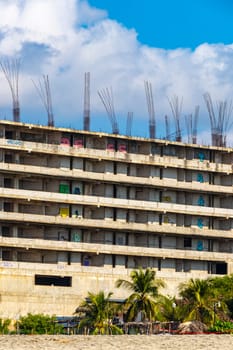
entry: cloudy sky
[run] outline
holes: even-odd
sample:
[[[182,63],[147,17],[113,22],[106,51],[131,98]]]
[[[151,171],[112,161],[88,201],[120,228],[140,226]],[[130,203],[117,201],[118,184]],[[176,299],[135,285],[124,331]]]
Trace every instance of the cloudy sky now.
[[[144,85],[144,81],[151,82],[153,90],[158,137],[165,137],[164,116],[169,115],[171,132],[175,128],[168,100],[176,95],[183,104],[181,116],[181,127],[184,138],[186,134],[184,119],[186,115],[193,113],[196,105],[200,105],[200,115],[198,127],[198,142],[207,142],[210,126],[206,107],[202,95],[207,91],[211,94],[214,104],[220,101],[233,99],[233,5],[232,0],[90,0],[0,0],[0,56],[2,60],[16,58],[21,58],[21,71],[19,83],[19,90],[22,122],[47,124],[46,113],[31,80],[37,81],[44,74],[49,74],[56,126],[72,127],[82,129],[84,73],[91,72],[91,130],[100,131],[111,131],[111,125],[97,91],[106,88],[112,88],[114,99],[114,106],[119,125],[120,133],[126,133],[126,118],[129,111],[134,113],[132,129],[132,135],[148,136],[148,117]],[[0,73],[0,118],[12,119],[10,90],[2,73]],[[230,138],[228,144],[233,144]]]

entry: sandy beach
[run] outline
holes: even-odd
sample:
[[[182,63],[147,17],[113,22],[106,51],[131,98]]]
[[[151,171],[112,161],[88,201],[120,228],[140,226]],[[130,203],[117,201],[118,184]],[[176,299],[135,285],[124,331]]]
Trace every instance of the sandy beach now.
[[[120,349],[129,350],[149,350],[153,349],[160,350],[202,350],[207,349],[216,350],[223,349],[227,350],[233,349],[233,335],[151,335],[153,336],[137,335],[109,336],[81,336],[77,335],[67,336],[63,335],[55,336],[42,335],[44,336],[4,335],[0,337],[0,350],[24,350],[28,349],[35,350],[39,349],[48,350],[54,349],[55,350],[85,350],[89,349],[104,350]]]

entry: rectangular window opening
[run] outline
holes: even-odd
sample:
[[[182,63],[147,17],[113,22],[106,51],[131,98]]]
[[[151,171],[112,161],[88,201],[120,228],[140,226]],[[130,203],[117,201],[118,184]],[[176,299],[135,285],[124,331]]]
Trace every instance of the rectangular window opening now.
[[[67,276],[63,277],[64,276],[45,275],[35,275],[35,285],[51,286],[70,287],[72,286],[72,277]]]
[[[184,238],[184,248],[191,248],[192,246],[192,239],[190,238]]]

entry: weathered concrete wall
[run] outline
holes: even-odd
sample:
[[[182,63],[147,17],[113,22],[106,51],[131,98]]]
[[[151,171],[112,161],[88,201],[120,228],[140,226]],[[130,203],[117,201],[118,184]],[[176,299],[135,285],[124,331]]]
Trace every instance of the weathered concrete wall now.
[[[7,317],[14,318],[18,315],[24,315],[29,312],[62,315],[72,315],[75,309],[82,299],[87,296],[88,291],[95,292],[102,290],[106,292],[114,291],[114,298],[124,299],[128,294],[127,290],[115,288],[115,281],[119,278],[128,279],[131,269],[124,269],[124,257],[120,256],[115,259],[119,265],[122,259],[122,268],[115,269],[108,266],[107,261],[99,261],[99,263],[105,263],[104,267],[81,266],[77,260],[77,265],[67,266],[60,264],[44,264],[9,262],[0,262],[0,293],[1,297],[0,310],[1,317]],[[164,260],[162,263],[164,272],[157,271],[157,276],[166,279],[167,287],[162,292],[172,295],[177,292],[177,287],[179,283],[184,282],[187,278],[196,277],[205,277],[199,262],[195,262],[196,266],[196,270],[193,274],[178,273],[174,273],[174,267],[172,261]],[[64,276],[72,276],[72,287],[39,286],[34,284],[34,278],[35,274],[42,274]],[[143,258],[139,258],[139,263],[143,264]],[[52,259],[51,252],[47,258]]]

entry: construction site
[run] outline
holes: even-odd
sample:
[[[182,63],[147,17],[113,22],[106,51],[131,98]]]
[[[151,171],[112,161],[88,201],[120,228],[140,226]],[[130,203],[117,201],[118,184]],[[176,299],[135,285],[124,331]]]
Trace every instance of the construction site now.
[[[84,99],[83,130],[55,127],[49,77],[44,75],[41,80],[33,83],[49,117],[47,126],[25,123],[21,122],[18,88],[19,61],[1,62],[2,70],[10,87],[13,103],[13,121],[0,120],[0,275],[1,317],[17,318],[29,312],[71,316],[78,305],[88,292],[112,291],[116,299],[123,300],[127,295],[125,290],[115,288],[116,279],[128,277],[133,269],[150,267],[156,270],[156,275],[166,282],[166,294],[178,295],[178,284],[192,278],[206,278],[212,275],[233,274],[233,149],[227,146],[227,132],[231,126],[232,106],[227,100],[213,104],[210,94],[205,93],[204,97],[210,122],[212,144],[208,146],[197,144],[197,131],[199,106],[195,106],[195,113],[185,117],[188,142],[182,141],[181,123],[182,100],[175,96],[168,101],[171,109],[171,118],[164,116],[165,139],[156,138],[156,123],[154,101],[151,82],[145,81],[145,102],[148,109],[148,138],[135,137],[131,135],[133,112],[128,112],[127,119],[126,135],[120,135],[114,105],[112,88],[105,88],[97,92],[112,126],[112,133],[106,133],[91,131],[90,96],[90,73],[84,73]],[[170,128],[172,119],[176,130],[171,134]]]

